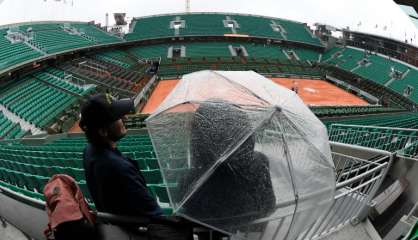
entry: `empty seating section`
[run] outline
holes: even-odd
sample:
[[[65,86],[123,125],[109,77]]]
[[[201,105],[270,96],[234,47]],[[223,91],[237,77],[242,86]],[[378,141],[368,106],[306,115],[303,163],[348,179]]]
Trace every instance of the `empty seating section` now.
[[[35,73],[34,76],[39,79],[48,83],[60,89],[63,89],[71,93],[79,95],[85,95],[95,88],[91,88],[85,89],[80,86],[74,84],[69,82],[70,81],[65,80],[65,75],[64,71],[54,68],[48,68],[44,70],[45,71]]]
[[[283,36],[280,31],[275,31],[272,26],[273,25],[278,22],[267,18],[262,17],[250,16],[236,15],[231,16],[239,25],[237,32],[240,34],[253,36],[270,38],[279,39],[283,39]]]
[[[244,43],[222,42],[186,42],[179,44],[161,44],[141,46],[130,48],[128,51],[139,58],[157,58],[159,57],[166,58],[170,55],[170,49],[184,49],[184,55],[188,58],[194,58],[203,57],[208,58],[215,57],[232,57],[235,50],[233,49],[238,49],[243,46],[249,57],[259,58],[269,58],[274,59],[289,60],[287,56],[285,55],[281,46],[277,45],[271,45],[255,43]],[[288,49],[295,51],[301,60],[317,61],[319,56],[319,52],[313,50],[297,48],[298,49]]]
[[[28,25],[20,26],[21,30],[26,32],[30,29],[32,29],[33,39],[28,41],[32,44],[38,48],[48,53],[54,53],[87,46],[93,45],[92,42],[84,38],[80,35],[75,33],[71,34],[69,32],[65,31],[62,24],[35,24],[33,25]]]
[[[322,61],[320,62],[324,62],[324,63],[331,60],[336,57],[337,57],[338,53],[341,53],[343,50],[343,48],[336,47],[332,47],[334,48],[327,49],[322,56]]]
[[[175,20],[175,16],[160,16],[156,17],[147,17],[135,19],[134,26],[132,33],[125,34],[125,39],[129,41],[132,40],[149,39],[165,37],[169,37],[174,35],[174,29],[170,29],[170,22]]]
[[[13,32],[20,33],[27,38],[20,42],[12,43],[6,38],[9,28],[0,29],[0,49],[2,50],[0,53],[0,70],[4,69],[23,62],[35,59],[44,55],[73,49],[101,44],[118,43],[123,41],[123,40],[106,32],[91,24],[85,23],[39,23],[19,25],[16,29],[13,27]]]
[[[224,26],[224,20],[226,20],[226,16],[222,14],[187,14],[183,15],[179,15],[180,19],[185,21],[185,28],[180,28],[179,35],[186,36],[222,36],[225,34],[229,34],[233,33],[231,29]]]
[[[418,113],[417,112],[413,113],[409,113],[387,114],[383,114],[350,118],[343,119],[329,120],[324,119],[323,122],[329,126],[334,123],[343,124],[355,125],[374,126],[388,127],[401,128],[418,128]]]
[[[242,43],[244,44],[239,44],[243,46],[244,46],[248,53],[249,57],[262,58],[272,58],[277,59],[288,60],[287,56],[283,53],[283,49],[280,46],[274,45],[257,44],[253,43]]]
[[[146,64],[141,64],[143,65],[138,64],[135,69],[135,71],[118,66],[120,65],[109,63],[109,62],[98,59],[91,59],[91,58],[87,60],[90,63],[95,64],[109,73],[113,78],[113,79],[123,83],[125,86],[122,87],[125,89],[132,89],[134,86],[134,84],[138,83],[143,77],[146,69],[148,65]]]
[[[7,33],[7,29],[0,29],[0,70],[7,68],[20,63],[40,57],[42,54],[34,50],[24,43],[20,42],[21,43],[11,43],[6,37]]]
[[[279,20],[275,21],[280,23],[279,24],[283,27],[286,32],[286,38],[287,40],[300,42],[321,46],[321,44],[318,38],[314,37],[303,23],[299,23],[291,21],[283,20]]]
[[[358,66],[358,62],[364,58],[365,57],[365,53],[366,52],[355,49],[349,48],[345,48],[342,53],[339,57],[335,59],[330,61],[331,64],[331,62],[336,63],[338,67],[342,68],[348,71],[350,71],[354,68]]]
[[[5,139],[5,140],[22,137],[28,132],[22,129],[21,129],[20,125],[11,121],[1,112],[0,113],[0,139]]]
[[[188,59],[164,59],[161,63],[159,72],[159,76],[166,78],[178,77],[182,75],[196,71],[209,69],[216,70],[239,71],[252,70],[264,74],[271,74],[277,76],[300,76],[321,77],[323,74],[320,69],[303,64],[299,65],[293,62],[291,66],[286,64],[290,64],[289,60],[285,61],[283,60],[262,58],[260,59],[249,58],[244,61],[244,60],[238,57],[220,57],[213,59],[192,58]]]
[[[366,53],[365,50],[361,50],[352,48],[339,48],[335,47],[330,49],[324,53],[322,60],[323,63],[335,65],[348,71],[353,70],[353,73],[382,85],[386,85],[392,89],[418,103],[418,92],[417,88],[418,70],[405,64],[396,60],[390,59],[391,58],[371,53]],[[399,72],[404,75],[404,78],[395,80],[391,74],[392,70]],[[408,95],[406,90],[408,86],[412,87],[411,91]],[[363,61],[365,58],[368,61]],[[341,54],[335,54],[339,52]],[[362,60],[363,64],[360,64]]]
[[[235,34],[248,35],[254,37],[261,37],[277,39],[286,39],[290,41],[294,41],[301,42],[318,46],[322,46],[318,38],[312,35],[309,30],[304,24],[286,20],[257,16],[232,14],[204,13],[192,13],[188,14],[168,15],[153,16],[134,19],[134,26],[131,33],[126,34],[126,40],[136,40],[162,38],[176,36],[222,36],[226,34]],[[179,25],[178,29],[174,29],[174,21]]]
[[[77,98],[73,96],[48,85],[32,77],[27,77],[26,81],[5,92],[0,95],[0,103],[10,111],[27,121],[39,127],[43,127],[56,117],[60,113],[76,101]]]
[[[331,107],[329,106],[326,106],[322,107],[311,107],[311,109],[315,114],[316,116],[321,117],[337,116],[348,115],[370,114],[375,113],[382,113],[397,112],[401,111],[401,109],[395,108],[390,108],[378,106],[349,106],[345,107],[335,106]]]
[[[94,40],[94,42],[98,44],[113,43],[121,42],[122,40],[121,39],[106,32],[91,24],[81,23],[72,23],[71,26],[72,27],[76,28],[80,33],[86,35],[88,39],[89,38],[93,40]]]
[[[337,125],[332,125],[329,134],[329,138],[331,141],[335,141],[348,144],[352,144],[367,147],[379,149],[391,152],[402,152],[418,142],[418,131],[414,130],[402,129],[385,128],[369,126]]]
[[[96,55],[96,58],[100,59],[119,66],[125,68],[129,68],[137,64],[137,60],[132,56],[129,55],[126,51],[114,49],[115,50],[112,50],[101,52]]]
[[[224,42],[209,42],[207,43],[190,43],[184,44],[182,45],[186,47],[186,51],[185,53],[186,57],[203,57],[201,56],[208,57],[226,57],[231,56],[231,52],[230,51],[229,46],[239,46],[239,44],[234,45],[230,43]]]
[[[26,145],[21,143],[15,142],[11,144],[0,144],[0,183],[12,185],[19,190],[30,197],[43,199],[43,196],[36,193],[41,193],[46,182],[52,175],[61,173],[70,175],[75,178],[87,198],[91,201],[86,185],[83,165],[82,160],[82,153],[87,141],[82,137],[70,137],[53,141],[49,143],[40,145]],[[147,181],[150,192],[154,194],[161,206],[165,208],[166,213],[170,213],[169,203],[166,190],[154,152],[151,142],[148,135],[128,135],[119,142],[118,147],[120,151],[138,163],[142,173]]]
[[[392,81],[390,85],[388,87],[398,92],[403,95],[404,95],[408,86],[412,87],[413,88],[411,93],[409,96],[410,99],[418,103],[418,70],[414,69],[410,69],[410,70],[404,78],[400,80],[396,80]]]
[[[129,49],[129,52],[133,54],[135,56],[140,59],[149,58],[156,58],[158,57],[167,58],[169,45],[170,47],[171,45],[169,44],[155,44],[157,45],[140,46]]]
[[[367,66],[363,66],[354,71],[353,72],[363,77],[368,79],[372,79],[377,82],[381,84],[384,84],[391,79],[390,72],[391,72],[391,68],[395,68],[399,71],[406,71],[406,67],[391,60],[384,58],[380,56],[372,55],[368,55],[368,59],[371,63],[371,64]]]
[[[67,64],[62,66],[62,70],[63,70],[75,76],[84,80],[88,83],[96,85],[96,88],[100,91],[110,91],[115,94],[122,98],[129,98],[134,97],[135,93],[132,90],[135,84],[129,80],[118,77],[112,74],[106,66],[101,66],[100,68],[91,61],[89,60],[87,65],[81,65]]]
[[[292,49],[296,54],[299,58],[301,60],[308,60],[312,62],[318,62],[319,58],[319,56],[320,52],[308,49],[297,48],[293,48],[295,49]]]

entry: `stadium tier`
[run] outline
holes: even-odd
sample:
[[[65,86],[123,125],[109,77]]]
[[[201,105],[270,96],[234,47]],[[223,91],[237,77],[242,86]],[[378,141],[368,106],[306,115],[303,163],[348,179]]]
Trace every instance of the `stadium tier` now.
[[[131,48],[127,51],[139,58],[190,58],[203,57],[208,58],[215,57],[231,57],[240,56],[250,58],[269,58],[273,59],[310,61],[315,62],[317,61],[321,52],[312,50],[300,48],[287,48],[276,45],[254,43],[224,42],[183,42],[185,43],[169,44],[161,44],[141,46]]]
[[[44,199],[42,192],[44,186],[48,180],[52,175],[61,173],[70,175],[76,179],[87,199],[92,203],[89,193],[87,189],[82,161],[82,152],[87,142],[84,137],[58,139],[47,144],[37,145],[26,145],[21,143],[15,142],[7,144],[0,144],[0,184],[32,198]],[[118,147],[122,153],[138,162],[140,169],[147,181],[147,186],[149,190],[155,197],[168,215],[171,211],[166,190],[152,146],[148,135],[129,135],[120,141]]]
[[[318,46],[322,46],[320,42],[308,29],[305,24],[281,19],[260,16],[214,13],[188,13],[190,14],[164,15],[136,18],[132,26],[132,32],[126,35],[126,40],[138,40],[164,38],[178,36],[213,36],[236,35],[242,35],[254,37],[261,37],[275,39],[279,39],[304,43]]]
[[[24,130],[23,130],[20,125],[21,124],[15,123],[10,120],[0,112],[0,139],[5,140],[17,138],[20,138],[24,136],[29,132]]]
[[[85,47],[92,43],[87,39],[82,36],[81,33],[70,33],[64,30],[60,24],[41,24],[39,25],[30,25],[20,26],[21,31],[22,31],[29,35],[30,40],[28,42],[35,47],[47,53],[54,53],[76,48]]]
[[[390,152],[398,152],[408,154],[407,157],[411,157],[418,156],[418,152],[413,152],[417,150],[416,146],[418,142],[418,131],[406,129],[398,129],[370,126],[362,126],[333,124],[329,131],[329,137],[330,141],[334,141],[342,143],[357,145],[372,148],[384,150]]]
[[[87,83],[96,85],[100,91],[108,91],[122,98],[129,97],[129,98],[133,97],[145,86],[148,79],[144,76],[149,67],[149,64],[143,63],[137,63],[134,70],[122,67],[118,64],[99,57],[96,55],[75,60],[71,62],[67,62],[59,66],[60,69],[77,78],[81,79]]]
[[[137,58],[129,54],[125,51],[114,49],[116,50],[112,50],[104,51],[99,53],[95,56],[96,58],[124,68],[130,68],[138,64],[138,62]]]
[[[49,68],[42,72],[37,72],[32,75],[27,76],[15,84],[4,89],[0,94],[0,104],[12,113],[29,123],[41,128],[48,124],[61,113],[77,101],[80,96],[85,95],[94,90],[94,86],[81,87],[65,80],[59,77],[62,72],[53,68]]]
[[[337,116],[352,115],[371,114],[382,113],[397,112],[402,111],[402,109],[396,108],[389,108],[378,106],[346,106],[342,107],[336,106],[325,106],[323,107],[311,107],[311,109],[315,114],[316,116],[321,117]]]
[[[317,78],[321,77],[325,74],[318,68],[315,68],[309,65],[287,60],[282,61],[278,59],[274,59],[262,58],[258,59],[252,58],[246,60],[236,57],[219,57],[217,58],[192,58],[184,60],[178,59],[166,59],[161,62],[159,72],[159,76],[166,79],[173,78],[177,78],[185,74],[197,71],[210,69],[215,70],[243,71],[250,70],[260,73],[276,76],[295,76],[304,77],[302,76]]]
[[[81,35],[89,40],[94,42],[97,44],[113,43],[122,42],[121,38],[111,35],[103,30],[91,24],[79,23],[74,23],[70,25],[72,26],[71,27],[77,30]]]
[[[418,128],[418,113],[408,113],[386,114],[381,114],[373,115],[358,117],[344,119],[330,120],[324,119],[323,121],[328,127],[334,123],[354,125],[369,126],[391,127],[396,128],[412,128],[410,129]]]
[[[25,43],[21,42],[17,42],[13,43],[6,38],[7,34],[7,29],[0,29],[0,70],[4,69],[23,62],[42,56],[41,52],[36,51],[29,46]]]
[[[94,25],[86,23],[77,23],[67,22],[65,23],[36,23],[17,25],[3,27],[0,31],[0,49],[2,50],[0,54],[0,71],[9,67],[50,54],[74,49],[84,47],[92,46],[100,44],[106,44],[122,42],[123,40],[108,33],[98,28]]]
[[[386,56],[380,55],[361,49],[347,47],[345,48],[333,48],[325,52],[322,59],[323,59],[322,64],[331,64],[348,71],[387,87],[412,100],[418,103],[418,93],[416,86],[415,88],[418,75],[418,69],[405,63],[399,61]]]

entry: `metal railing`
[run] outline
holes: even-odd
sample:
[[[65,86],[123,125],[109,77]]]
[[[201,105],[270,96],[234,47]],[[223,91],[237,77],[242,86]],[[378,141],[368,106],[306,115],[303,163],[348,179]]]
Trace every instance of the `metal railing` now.
[[[251,228],[240,233],[250,239],[268,240],[272,239],[276,240],[280,239],[317,240],[341,229],[351,223],[357,223],[367,216],[370,203],[381,184],[392,162],[393,154],[386,151],[332,142],[331,145],[334,149],[332,154],[335,166],[336,174],[336,188],[334,201],[329,209],[321,215],[322,216],[308,226],[304,227],[301,232],[295,232],[295,229],[289,228],[296,224],[292,221],[297,218],[298,226],[303,225],[304,217],[309,218],[309,216],[317,211],[316,206],[322,203],[312,204],[301,209],[294,215],[290,212],[270,222],[262,228],[271,228],[265,229],[264,233],[258,232]],[[308,201],[322,192],[320,191],[299,199],[298,202]],[[294,200],[288,200],[290,201],[281,203],[281,207],[289,206],[294,204]],[[118,216],[113,216],[113,220],[124,221],[124,217]],[[264,220],[260,220],[252,224],[259,224],[263,225]],[[356,157],[356,153],[360,155],[370,157]],[[348,155],[348,153],[353,153],[353,155]]]
[[[372,148],[383,150],[390,152],[396,152],[398,157],[414,160],[418,160],[418,129],[396,128],[369,126],[354,125],[334,124],[330,126],[329,135],[329,139],[332,141],[349,144]]]
[[[300,240],[304,239],[315,240],[325,237],[351,223],[357,223],[367,216],[369,205],[376,192],[380,186],[392,163],[394,154],[386,151],[339,143],[331,142],[332,152],[336,173],[336,189],[334,199],[335,199],[330,208],[321,215],[318,219],[308,226],[303,225],[304,217],[309,218],[309,216],[317,211],[316,205],[321,203],[310,204],[296,213],[296,216],[290,212],[276,219],[264,227],[275,229],[269,232],[273,235],[260,234],[255,237],[248,236],[249,239],[259,239],[263,240],[272,239],[295,239]],[[16,203],[29,205],[34,207],[26,209],[26,215],[41,222],[45,222],[46,216],[44,209],[45,203],[41,201],[13,192],[0,186],[0,193],[3,191],[7,192],[10,197],[14,198]],[[43,229],[39,226],[31,225],[27,225],[27,219],[20,216],[14,216],[12,211],[7,213],[0,211],[1,217],[17,219],[16,226],[25,232],[29,232],[41,233]],[[140,222],[144,219],[98,213],[98,218],[104,221],[115,222]],[[289,230],[289,226],[292,226],[293,222],[297,217],[299,226],[305,226],[298,232]],[[299,198],[298,202],[308,201],[311,196],[306,196]],[[289,206],[294,205],[294,200],[282,204]],[[312,194],[321,194],[321,191]],[[206,229],[208,232],[213,230]]]
[[[343,152],[359,153],[364,156],[370,156],[370,158],[366,159],[340,153],[333,151],[332,155],[334,161],[336,172],[336,191],[335,200],[330,208],[316,221],[297,237],[298,240],[307,239],[319,239],[339,230],[348,224],[352,223],[354,224],[364,219],[367,215],[370,202],[376,193],[388,171],[393,159],[393,154],[386,151],[355,146],[333,142],[332,146],[345,150]]]

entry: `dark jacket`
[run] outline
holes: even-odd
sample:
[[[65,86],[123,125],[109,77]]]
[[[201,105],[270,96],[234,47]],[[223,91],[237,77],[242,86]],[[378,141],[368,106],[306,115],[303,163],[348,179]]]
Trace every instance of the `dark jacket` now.
[[[147,189],[145,180],[140,171],[137,163],[133,160],[123,156],[119,150],[115,149],[98,147],[88,144],[83,154],[83,161],[88,189],[98,211],[121,215],[140,216],[150,216],[150,217],[162,215],[162,210],[156,201]]]

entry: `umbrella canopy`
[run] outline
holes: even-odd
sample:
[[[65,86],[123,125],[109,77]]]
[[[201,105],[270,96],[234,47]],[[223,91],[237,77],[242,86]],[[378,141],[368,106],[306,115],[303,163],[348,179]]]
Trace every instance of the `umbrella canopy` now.
[[[294,239],[315,221],[329,208],[333,201],[335,189],[335,173],[326,128],[316,117],[295,93],[252,71],[201,71],[183,76],[175,88],[146,122],[168,191],[171,204],[176,214],[183,216],[191,220],[231,235],[236,238],[259,239]]]

